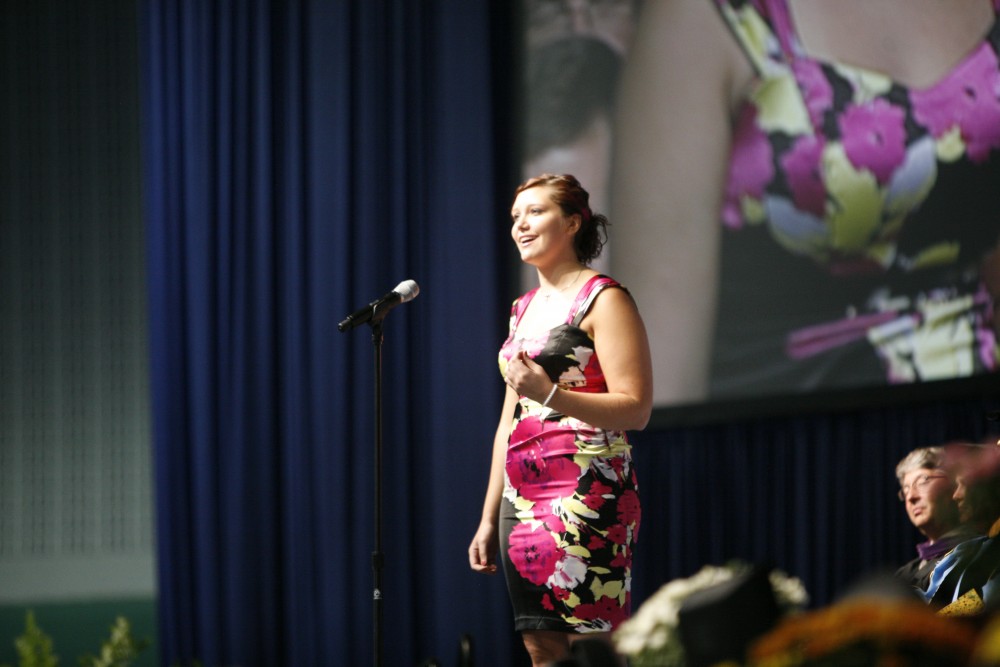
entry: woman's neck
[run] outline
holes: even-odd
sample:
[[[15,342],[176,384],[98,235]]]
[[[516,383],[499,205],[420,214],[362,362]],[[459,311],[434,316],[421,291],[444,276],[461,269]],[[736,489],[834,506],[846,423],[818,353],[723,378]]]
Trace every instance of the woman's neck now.
[[[572,262],[566,262],[547,270],[538,269],[539,293],[543,296],[566,292],[571,288],[578,284],[587,267],[576,261]]]
[[[843,0],[833,3],[816,0],[789,0],[791,18],[805,51],[811,57],[879,72],[908,87],[923,88],[938,82],[954,69],[961,60],[980,44],[994,21],[995,13],[992,0],[857,0]]]

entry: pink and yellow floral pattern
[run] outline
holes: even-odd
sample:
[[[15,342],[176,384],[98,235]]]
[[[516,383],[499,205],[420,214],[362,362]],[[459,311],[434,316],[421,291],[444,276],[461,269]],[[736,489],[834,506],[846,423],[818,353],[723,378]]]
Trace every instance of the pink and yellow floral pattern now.
[[[927,89],[907,88],[878,72],[810,58],[801,50],[784,0],[717,0],[719,8],[758,68],[759,78],[737,126],[723,219],[731,229],[765,222],[777,239],[792,250],[834,266],[844,257],[867,256],[873,268],[887,269],[901,259],[884,250],[898,238],[898,218],[921,206],[937,175],[938,163],[966,158],[973,163],[984,163],[1000,146],[1000,68],[996,45],[988,39],[981,43],[949,74]],[[802,233],[799,220],[788,218],[796,213],[813,221],[811,233]]]
[[[521,396],[512,428],[506,462],[504,498],[501,510],[501,551],[518,630],[540,629],[582,633],[610,631],[628,616],[630,606],[632,550],[639,530],[641,510],[630,446],[624,432],[600,430]],[[512,309],[510,335],[500,350],[501,373],[512,356],[523,349],[564,389],[596,393],[607,390],[593,342],[578,325],[601,289],[620,286],[608,277],[596,276],[583,287],[573,303],[565,323],[532,340],[517,336],[517,323],[536,291],[529,292],[516,301]]]
[[[737,387],[787,391],[867,384],[872,378],[866,363],[881,366],[882,380],[892,383],[951,378],[998,369],[998,351],[990,325],[992,306],[978,297],[978,266],[1000,237],[1000,21],[984,27],[985,37],[934,84],[914,88],[878,71],[812,57],[802,48],[787,0],[713,0],[757,73],[752,88],[736,119],[721,219],[724,231],[720,303],[713,369],[716,396]],[[926,309],[950,312],[948,321],[936,323]],[[879,323],[878,331],[864,327],[865,316]]]

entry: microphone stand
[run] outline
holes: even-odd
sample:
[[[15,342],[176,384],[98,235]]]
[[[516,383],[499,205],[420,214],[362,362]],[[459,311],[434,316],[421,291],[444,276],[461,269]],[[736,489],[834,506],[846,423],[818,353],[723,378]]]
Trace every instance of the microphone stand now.
[[[371,326],[374,349],[374,504],[373,512],[374,528],[374,547],[371,561],[374,581],[373,594],[373,659],[375,667],[382,667],[383,602],[382,587],[382,574],[384,563],[382,547],[382,368],[383,320],[393,307],[415,297],[419,291],[417,284],[411,280],[402,282],[394,292],[351,315],[337,326],[341,333],[365,322]]]
[[[374,645],[373,658],[375,667],[382,667],[382,639],[383,617],[382,576],[384,557],[382,550],[382,491],[381,487],[382,449],[382,390],[381,386],[383,333],[382,328],[382,316],[373,316],[369,323],[372,330],[372,340],[374,347],[374,512],[374,549],[372,553],[372,567],[374,584],[373,593],[373,639]]]

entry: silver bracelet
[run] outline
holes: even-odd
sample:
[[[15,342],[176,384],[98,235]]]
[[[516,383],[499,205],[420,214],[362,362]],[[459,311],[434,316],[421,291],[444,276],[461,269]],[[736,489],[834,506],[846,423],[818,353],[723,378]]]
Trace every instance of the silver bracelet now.
[[[558,388],[558,384],[554,383],[552,388],[549,393],[545,399],[541,404],[542,408],[547,407],[550,401],[556,392]]]

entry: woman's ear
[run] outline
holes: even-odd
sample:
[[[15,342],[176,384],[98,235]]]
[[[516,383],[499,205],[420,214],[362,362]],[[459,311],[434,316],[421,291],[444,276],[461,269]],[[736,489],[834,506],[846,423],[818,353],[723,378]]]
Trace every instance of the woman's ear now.
[[[571,215],[567,217],[567,231],[568,231],[574,234],[580,230],[582,226],[582,218],[581,214],[577,213]]]

